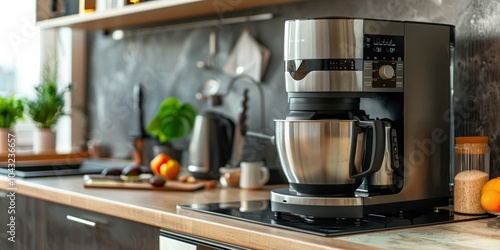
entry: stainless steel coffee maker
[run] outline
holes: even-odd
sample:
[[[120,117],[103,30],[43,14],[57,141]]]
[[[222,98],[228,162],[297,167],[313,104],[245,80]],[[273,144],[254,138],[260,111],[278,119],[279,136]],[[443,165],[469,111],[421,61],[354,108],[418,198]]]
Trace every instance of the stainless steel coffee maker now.
[[[285,23],[284,55],[286,87],[290,111],[285,120],[275,120],[275,141],[283,170],[289,182],[289,188],[276,189],[271,191],[271,206],[273,212],[285,212],[314,217],[337,218],[360,218],[368,214],[435,207],[449,204],[450,147],[451,127],[450,116],[451,88],[454,40],[454,27],[449,25],[415,22],[349,18],[323,18],[319,19],[291,20]]]

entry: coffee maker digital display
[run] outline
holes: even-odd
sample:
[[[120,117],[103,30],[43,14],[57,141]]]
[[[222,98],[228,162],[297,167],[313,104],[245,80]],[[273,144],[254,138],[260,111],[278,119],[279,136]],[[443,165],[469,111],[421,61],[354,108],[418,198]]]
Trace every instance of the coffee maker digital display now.
[[[290,112],[284,120],[275,120],[275,141],[281,165],[289,183],[289,188],[271,190],[271,210],[278,213],[285,212],[313,217],[340,218],[361,218],[371,213],[385,212],[436,207],[449,204],[450,142],[452,124],[442,117],[450,111],[452,62],[454,47],[454,27],[449,25],[415,22],[349,18],[322,18],[318,19],[290,20],[285,23],[284,55],[285,65],[285,80]],[[448,136],[445,141],[432,141],[432,133],[438,130]],[[432,151],[421,147],[422,142],[432,143]],[[348,62],[352,67],[340,68],[338,62]],[[325,67],[326,62],[335,62],[335,67]]]
[[[368,35],[364,34],[364,41],[365,41],[363,54],[365,60],[381,60],[400,61],[404,60],[404,36],[396,36],[374,35]]]

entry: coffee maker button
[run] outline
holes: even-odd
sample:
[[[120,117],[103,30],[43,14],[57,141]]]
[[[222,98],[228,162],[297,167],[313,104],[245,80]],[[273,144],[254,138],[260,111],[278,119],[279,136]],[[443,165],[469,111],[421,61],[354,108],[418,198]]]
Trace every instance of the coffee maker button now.
[[[381,78],[385,80],[387,79],[391,79],[394,75],[394,70],[392,66],[390,65],[382,65],[379,69],[379,73],[378,71],[380,78]]]

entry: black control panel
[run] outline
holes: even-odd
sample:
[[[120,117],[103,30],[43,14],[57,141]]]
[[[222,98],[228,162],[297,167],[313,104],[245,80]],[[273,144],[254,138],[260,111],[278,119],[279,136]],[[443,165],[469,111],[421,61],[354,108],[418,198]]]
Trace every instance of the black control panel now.
[[[337,71],[335,70],[344,71],[353,71],[362,70],[362,59],[304,59],[299,61],[301,63],[297,64],[296,60],[285,61],[286,72],[308,71],[306,72],[315,71]]]
[[[396,92],[403,91],[403,80],[404,73],[403,69],[404,65],[404,45],[405,41],[404,36],[391,35],[365,34],[363,38],[363,52],[364,68],[363,72],[364,78],[364,91],[385,91]]]
[[[404,61],[404,36],[374,35],[364,34],[364,59],[367,60],[400,61]]]
[[[377,88],[395,88],[397,84],[396,83],[396,72],[397,66],[396,62],[386,62],[376,61],[378,62],[373,62],[372,67],[372,87]],[[393,71],[393,75],[384,77],[380,76],[382,75],[383,67],[391,67]]]

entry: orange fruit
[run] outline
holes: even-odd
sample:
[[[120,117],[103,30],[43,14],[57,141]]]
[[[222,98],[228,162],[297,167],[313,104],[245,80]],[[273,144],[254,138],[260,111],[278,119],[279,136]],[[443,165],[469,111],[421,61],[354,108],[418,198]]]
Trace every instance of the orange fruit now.
[[[492,190],[487,190],[482,194],[481,199],[481,204],[483,208],[487,211],[492,212],[500,212],[500,192],[499,192]]]
[[[490,190],[491,190],[495,191],[500,192],[500,177],[497,177],[490,180],[486,183],[484,184],[482,188],[481,193],[482,194],[487,191]]]
[[[160,173],[160,166],[170,160],[170,158],[167,154],[163,153],[160,153],[152,159],[150,163],[150,167],[152,171],[155,175],[159,175]]]
[[[160,175],[164,177],[169,180],[175,180],[181,171],[181,167],[179,162],[174,159],[170,159],[165,163],[160,166],[160,172],[159,170]]]

